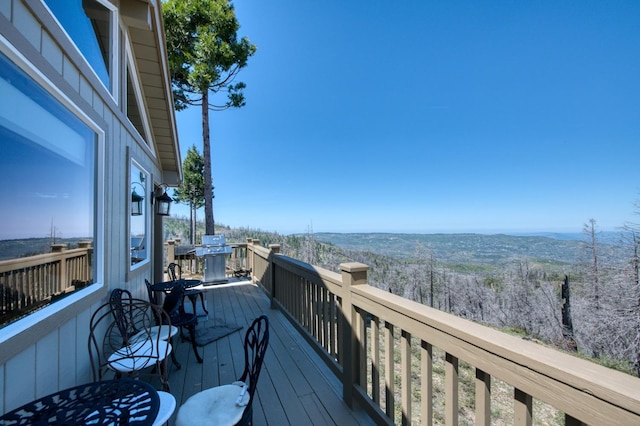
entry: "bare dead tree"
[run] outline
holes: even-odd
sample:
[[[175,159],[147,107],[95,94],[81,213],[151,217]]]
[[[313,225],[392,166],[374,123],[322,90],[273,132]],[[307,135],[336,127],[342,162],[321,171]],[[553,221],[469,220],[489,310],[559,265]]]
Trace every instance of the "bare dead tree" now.
[[[600,310],[599,278],[598,269],[598,256],[596,232],[596,220],[592,218],[593,219],[589,219],[589,223],[585,224],[583,230],[588,238],[587,246],[591,256],[591,274],[592,274],[594,306],[596,313]]]
[[[569,351],[577,352],[577,344],[574,336],[574,332],[571,313],[570,285],[569,276],[566,274],[562,285],[561,294],[562,330],[562,334],[565,346]]]
[[[434,263],[433,252],[432,254],[431,252],[429,266],[430,264],[429,271],[430,275],[429,279],[430,285],[430,307],[434,308],[434,294],[435,280]]]

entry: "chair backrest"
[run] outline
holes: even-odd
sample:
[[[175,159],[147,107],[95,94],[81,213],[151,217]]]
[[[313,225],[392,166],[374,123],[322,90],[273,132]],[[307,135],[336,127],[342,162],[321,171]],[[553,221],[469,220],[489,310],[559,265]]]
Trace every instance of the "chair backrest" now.
[[[148,279],[145,279],[145,282],[147,290],[149,301],[151,303],[155,305],[158,305],[156,297],[154,292],[152,288],[152,284],[150,283]]]
[[[126,289],[116,288],[110,293],[109,303],[115,324],[118,328],[123,340],[122,345],[129,345],[129,337],[137,333],[132,316],[132,311],[128,305],[130,305],[133,298],[130,292]]]
[[[182,275],[181,267],[180,265],[173,262],[168,265],[167,269],[169,276],[172,281],[177,281],[175,280],[181,279],[181,273]]]
[[[90,321],[90,328],[88,346],[94,381],[112,377],[113,371],[113,366],[119,363],[127,357],[128,351],[120,349],[148,341],[154,350],[141,355],[137,353],[137,358],[145,356],[149,359],[136,363],[145,366],[153,365],[165,358],[170,353],[171,347],[162,343],[159,332],[153,333],[152,328],[158,323],[169,320],[161,308],[146,301],[133,298],[129,298],[129,292],[125,290],[111,295],[110,300],[99,307],[93,314]],[[166,374],[161,371],[152,371],[144,374]],[[122,353],[120,358],[112,356],[117,352]],[[117,302],[119,295],[121,304]],[[132,334],[135,329],[137,334]]]
[[[184,312],[184,308],[182,303],[184,294],[184,287],[181,285],[177,285],[172,288],[170,293],[165,296],[164,301],[162,306],[164,311],[171,317],[175,316],[176,314],[180,315]]]
[[[251,412],[251,406],[253,401],[253,397],[261,370],[269,339],[269,325],[268,318],[264,315],[259,316],[261,317],[256,318],[248,329],[245,336],[244,342],[245,368],[243,373],[239,380],[248,384],[248,391],[250,396],[249,405],[245,411],[249,416]]]

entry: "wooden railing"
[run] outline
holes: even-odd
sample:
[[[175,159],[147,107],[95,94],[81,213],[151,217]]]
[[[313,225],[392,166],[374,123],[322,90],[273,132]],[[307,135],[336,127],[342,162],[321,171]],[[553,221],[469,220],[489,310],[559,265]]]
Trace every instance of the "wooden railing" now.
[[[16,318],[41,307],[70,292],[84,287],[93,282],[93,274],[92,261],[93,249],[90,242],[80,242],[78,249],[66,250],[66,245],[61,244],[53,245],[50,253],[15,259],[0,261],[0,324],[4,324]]]
[[[440,421],[452,426],[461,423],[460,412],[470,415],[476,425],[491,425],[495,386],[499,382],[510,386],[513,423],[517,425],[531,425],[535,414],[533,407],[543,403],[554,408],[567,425],[592,424],[640,425],[640,379],[607,368],[573,356],[416,303],[366,284],[368,266],[357,263],[342,264],[340,274],[306,264],[279,254],[277,245],[267,249],[250,240],[247,245],[247,262],[253,266],[253,280],[264,287],[271,296],[273,306],[282,310],[297,327],[343,382],[343,399],[350,407],[357,400],[378,423],[426,424]],[[460,399],[461,377],[463,371],[472,370],[470,391],[472,398]],[[436,392],[435,380],[444,376],[442,390]]]

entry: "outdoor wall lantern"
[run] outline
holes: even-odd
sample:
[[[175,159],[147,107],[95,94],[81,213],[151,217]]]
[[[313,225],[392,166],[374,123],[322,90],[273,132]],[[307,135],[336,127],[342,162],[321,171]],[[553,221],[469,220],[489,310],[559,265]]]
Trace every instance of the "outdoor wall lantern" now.
[[[144,197],[136,193],[135,186],[132,191],[131,198],[131,215],[134,216],[139,216],[143,214],[143,205]],[[133,182],[136,183],[138,182]]]
[[[156,202],[157,206],[156,209],[157,215],[164,216],[169,216],[170,212],[170,206],[173,200],[167,193],[165,189],[163,194],[156,197]]]

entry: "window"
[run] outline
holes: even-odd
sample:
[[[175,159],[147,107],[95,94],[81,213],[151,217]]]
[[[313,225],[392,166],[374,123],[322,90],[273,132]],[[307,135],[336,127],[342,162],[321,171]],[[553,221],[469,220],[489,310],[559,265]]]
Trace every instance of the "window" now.
[[[4,55],[0,52],[0,91],[2,98],[0,105],[0,144],[3,148],[3,154],[0,158],[0,179],[3,183],[3,206],[0,212],[0,327],[47,305],[96,281],[94,248],[97,233],[96,229],[98,134]]]
[[[130,206],[130,262],[132,271],[149,260],[149,243],[148,239],[149,231],[149,220],[150,218],[148,208],[150,204],[150,195],[149,174],[137,163],[131,159],[130,172],[131,191]]]
[[[82,0],[78,1],[58,0],[45,0],[46,4],[105,86],[111,91],[116,87],[117,83],[113,81],[116,67],[115,61],[116,55],[114,55],[116,43],[117,16],[113,8],[109,3],[96,0]],[[108,9],[107,5],[112,7]]]
[[[136,66],[131,47],[129,45],[129,41],[127,38],[126,53],[127,60],[126,75],[126,102],[124,102],[127,116],[138,132],[146,142],[151,140],[151,133],[148,116],[144,112],[144,99],[139,78],[134,77],[137,75]]]

